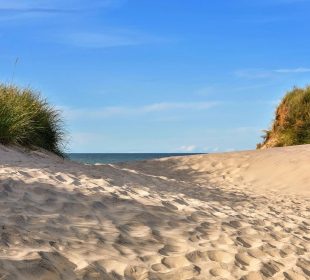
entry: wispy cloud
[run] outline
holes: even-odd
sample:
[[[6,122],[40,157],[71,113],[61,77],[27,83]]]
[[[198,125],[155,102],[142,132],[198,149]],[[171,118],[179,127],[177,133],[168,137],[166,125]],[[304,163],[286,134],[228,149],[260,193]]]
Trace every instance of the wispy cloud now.
[[[201,150],[204,152],[211,153],[215,153],[219,151],[221,149],[218,147],[212,147],[206,146],[208,147],[203,147]]]
[[[273,71],[276,73],[285,73],[283,74],[288,73],[308,73],[310,72],[310,68],[306,68],[301,67],[301,68],[285,69],[278,69]]]
[[[39,38],[47,38],[47,40],[59,44],[64,44],[70,46],[95,49],[128,46],[166,42],[170,42],[171,38],[167,39],[160,36],[153,35],[126,28],[118,27],[107,27],[95,30],[93,28],[81,31],[80,24],[85,26],[84,19],[77,18],[86,14],[86,18],[94,16],[101,9],[121,7],[127,0],[91,0],[93,1],[82,0],[0,0],[0,21],[5,22],[15,23],[19,24],[25,20],[45,20],[50,16],[59,17],[64,14],[70,14],[69,17],[62,17],[61,20],[66,23],[69,19],[69,24],[63,24],[61,31],[46,32]],[[76,21],[76,26],[70,26],[73,17],[77,17]]]
[[[183,146],[182,146],[176,149],[178,151],[188,153],[186,152],[191,152],[195,151],[197,147],[195,146],[197,145],[185,145]]]
[[[270,77],[270,72],[264,70],[250,69],[245,69],[241,70],[237,70],[234,72],[235,76],[236,76],[240,78],[252,78],[257,79]]]
[[[271,1],[267,0],[262,1],[265,2],[269,4],[292,4],[304,2],[309,2],[309,0],[275,0]]]
[[[105,7],[112,6],[124,1],[116,0],[94,0],[90,1],[84,0],[65,0],[67,1],[59,0],[0,0],[0,9],[11,10],[36,9],[72,9],[92,7]]]
[[[308,0],[271,0],[273,1],[267,0],[254,1],[242,0],[247,4],[249,4],[259,6],[271,6],[284,5],[293,4],[302,3],[306,3],[310,1]]]
[[[204,97],[208,96],[224,94],[228,92],[235,93],[252,91],[253,90],[264,88],[270,88],[272,85],[272,83],[268,81],[269,82],[260,82],[253,84],[252,81],[250,85],[248,85],[240,86],[239,84],[235,85],[233,84],[229,84],[229,86],[225,86],[222,84],[214,84],[213,86],[203,87],[195,91],[194,93],[199,96],[204,96]]]
[[[270,70],[262,69],[248,69],[238,70],[234,72],[235,75],[242,78],[257,79],[269,78],[277,75],[286,74],[295,74],[310,73],[310,68],[303,67],[300,67],[296,68],[290,68],[274,69]]]
[[[230,130],[234,133],[242,133],[240,134],[247,133],[256,133],[262,131],[262,128],[254,126],[242,126],[244,127],[239,127],[233,128]]]
[[[140,108],[145,112],[155,112],[169,110],[182,109],[201,110],[208,109],[218,104],[217,102],[198,102],[178,103],[173,103],[163,102],[161,103],[157,103],[149,105]]]
[[[163,42],[167,41],[163,38],[142,33],[137,31],[127,30],[113,29],[97,32],[83,32],[68,34],[64,34],[59,37],[60,42],[78,47],[89,48],[105,48],[126,46],[130,46],[146,44]]]
[[[133,116],[138,115],[149,114],[154,113],[174,111],[180,110],[182,111],[205,110],[215,106],[219,103],[215,102],[201,102],[175,103],[163,102],[161,103],[157,103],[141,106],[134,107],[120,106],[116,106],[99,108],[95,109],[87,108],[77,109],[60,106],[59,108],[63,113],[66,118],[71,120],[84,119],[101,119],[115,117]]]
[[[94,0],[90,1],[82,0],[67,0],[63,1],[57,0],[0,0],[0,11],[2,14],[6,14],[6,19],[10,19],[9,15],[15,18],[18,15],[33,14],[31,15],[40,14],[56,14],[66,12],[70,12],[87,10],[95,8],[104,8],[108,7],[117,6],[124,1],[120,0]]]

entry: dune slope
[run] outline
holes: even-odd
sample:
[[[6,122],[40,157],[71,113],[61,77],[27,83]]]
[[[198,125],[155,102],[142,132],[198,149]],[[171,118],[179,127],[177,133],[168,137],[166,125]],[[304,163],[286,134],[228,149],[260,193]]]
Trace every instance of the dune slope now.
[[[310,279],[310,196],[309,192],[310,172],[310,146],[305,146],[246,152],[183,157],[116,165],[88,166],[70,162],[39,152],[27,153],[0,146],[0,279],[148,279],[156,280],[173,279]]]

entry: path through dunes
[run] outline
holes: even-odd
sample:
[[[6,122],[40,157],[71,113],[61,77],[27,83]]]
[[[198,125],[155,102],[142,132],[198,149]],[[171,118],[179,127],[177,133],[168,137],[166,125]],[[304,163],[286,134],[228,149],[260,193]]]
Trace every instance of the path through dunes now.
[[[12,149],[0,147],[0,279],[155,279],[310,279],[310,198],[302,184],[308,175],[300,171],[308,162],[297,163],[298,157],[307,159],[310,151],[310,146],[295,147],[294,168],[286,166],[281,175],[279,170],[274,171],[279,178],[283,178],[283,189],[280,182],[271,183],[277,178],[265,178],[271,187],[263,186],[263,181],[253,173],[253,164],[260,165],[251,152],[241,153],[239,157],[232,154],[196,156],[117,165],[87,166],[63,161],[53,157],[38,153],[25,154]],[[274,160],[276,156],[265,151],[253,152],[261,156],[261,171],[270,159]],[[290,186],[284,177],[295,176],[296,188]],[[287,149],[277,149],[278,154],[287,153]]]
[[[310,196],[310,145],[302,145],[289,147],[226,153],[218,154],[198,155],[160,159],[146,162],[139,162],[127,164],[122,164],[122,166],[134,169],[146,174],[159,176],[163,175],[171,178],[206,184],[214,183],[217,185],[236,185],[247,190],[251,189],[261,194],[267,191],[274,191],[278,193]]]

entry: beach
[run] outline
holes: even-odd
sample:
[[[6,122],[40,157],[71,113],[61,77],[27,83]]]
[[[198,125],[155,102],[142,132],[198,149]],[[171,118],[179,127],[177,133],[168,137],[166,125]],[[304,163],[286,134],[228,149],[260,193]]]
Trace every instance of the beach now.
[[[42,151],[25,151],[20,148],[0,146],[0,279],[89,279],[128,280],[239,279],[248,280],[271,279],[285,279],[289,280],[310,279],[310,145],[217,154],[184,156],[118,164],[98,165],[85,165],[65,160]]]

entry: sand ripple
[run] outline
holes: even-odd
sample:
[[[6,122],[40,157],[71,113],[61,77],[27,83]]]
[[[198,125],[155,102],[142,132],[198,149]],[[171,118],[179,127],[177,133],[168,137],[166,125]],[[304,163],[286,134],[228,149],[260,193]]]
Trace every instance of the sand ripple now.
[[[288,280],[310,279],[310,210],[309,197],[279,191],[254,191],[257,180],[250,183],[242,178],[248,174],[245,170],[251,169],[251,154],[209,156],[199,156],[180,159],[161,160],[131,164],[98,166],[85,166],[60,160],[49,156],[25,155],[13,150],[5,151],[0,149],[0,279],[47,279],[170,280],[236,279],[249,280],[283,279]]]

